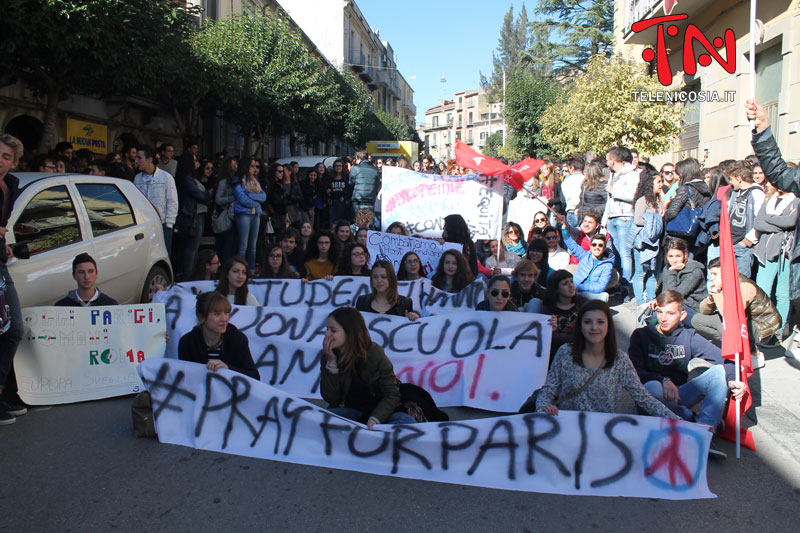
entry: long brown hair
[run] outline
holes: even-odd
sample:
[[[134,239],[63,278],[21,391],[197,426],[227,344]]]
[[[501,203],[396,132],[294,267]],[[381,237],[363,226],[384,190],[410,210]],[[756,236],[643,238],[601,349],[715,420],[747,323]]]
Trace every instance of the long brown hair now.
[[[373,264],[370,274],[370,284],[372,291],[372,293],[369,299],[374,300],[376,293],[372,281],[372,276],[377,268],[381,268],[385,269],[389,286],[387,289],[387,301],[393,306],[399,301],[400,297],[398,291],[398,281],[391,261],[380,259]]]
[[[461,290],[474,281],[474,277],[464,255],[456,250],[447,250],[442,254],[435,273],[432,278],[433,285],[437,288],[444,290],[446,280],[446,276],[444,270],[444,260],[448,255],[452,255],[457,260],[457,270],[453,279],[453,284],[449,289],[454,292]]]
[[[607,332],[604,343],[604,353],[605,363],[604,368],[608,369],[612,367],[616,359],[618,350],[614,323],[612,317],[611,311],[607,303],[600,300],[590,300],[579,309],[574,330],[572,352],[573,362],[579,366],[584,366],[582,358],[582,354],[586,345],[586,340],[583,335],[581,322],[585,314],[590,311],[602,311],[606,316],[608,325]]]
[[[234,305],[246,305],[249,292],[248,283],[253,278],[247,262],[243,257],[235,256],[227,260],[220,275],[220,280],[217,285],[216,290],[227,297],[231,290],[228,279],[228,275],[230,271],[236,263],[243,265],[247,274],[247,278],[244,284],[235,290],[234,297]]]
[[[368,351],[371,346],[372,342],[363,317],[359,311],[351,307],[342,307],[334,310],[327,316],[334,320],[341,327],[345,334],[345,342],[343,347],[335,350],[337,357],[337,364],[343,373],[352,372],[358,364],[366,360]]]

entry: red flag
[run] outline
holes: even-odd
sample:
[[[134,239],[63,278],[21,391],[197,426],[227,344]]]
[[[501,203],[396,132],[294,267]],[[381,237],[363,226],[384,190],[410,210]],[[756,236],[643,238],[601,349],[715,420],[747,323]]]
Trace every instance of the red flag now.
[[[514,187],[516,191],[521,190],[524,182],[533,177],[544,163],[542,160],[527,158],[512,167],[496,159],[481,154],[469,147],[459,139],[455,147],[455,153],[457,164],[465,168],[477,171],[487,176],[503,175],[505,182]]]
[[[719,310],[723,316],[722,357],[733,361],[739,353],[740,371],[740,380],[746,384],[746,391],[741,401],[741,415],[753,404],[749,389],[748,378],[753,374],[746,316],[742,299],[738,273],[731,235],[730,220],[728,215],[727,192],[730,186],[718,189],[717,197],[721,203],[720,229],[719,233],[721,272],[724,294],[723,309]],[[724,416],[726,423],[725,431],[719,436],[731,441],[736,441],[736,412],[733,398],[729,397]],[[751,431],[741,428],[741,443],[746,447],[756,450]]]
[[[463,141],[458,140],[455,147],[455,153],[457,164],[462,167],[477,171],[487,176],[492,176],[509,171],[510,167],[496,159],[481,154],[469,147]]]

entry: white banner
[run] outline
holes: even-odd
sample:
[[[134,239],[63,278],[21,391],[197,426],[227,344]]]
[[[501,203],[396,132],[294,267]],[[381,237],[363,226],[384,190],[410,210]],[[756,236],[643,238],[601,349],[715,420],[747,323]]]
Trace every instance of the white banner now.
[[[382,187],[382,230],[386,231],[391,222],[401,221],[412,235],[421,235],[427,237],[441,237],[445,216],[452,214],[461,214],[469,227],[473,241],[480,239],[499,239],[502,232],[503,178],[473,174],[462,176],[446,176],[418,173],[398,167],[387,167],[383,170]]]
[[[378,425],[372,431],[277,389],[226,369],[211,373],[203,365],[171,360],[145,361],[138,369],[151,393],[158,436],[161,442],[258,458],[406,478],[512,490],[564,494],[658,498],[674,500],[716,497],[707,487],[707,458],[711,435],[703,425],[644,416],[562,411],[555,418],[541,412],[503,417],[407,425]]]
[[[335,308],[345,306],[354,306],[358,296],[371,293],[370,280],[366,277],[341,277],[337,276],[332,281],[318,280],[306,283],[296,279],[257,279],[252,281],[249,286],[250,291],[264,307]],[[473,310],[485,297],[485,283],[482,278],[460,291],[451,293],[435,288],[429,279],[424,278],[410,282],[399,282],[398,292],[412,300],[413,308],[420,311],[423,316],[435,315],[456,310]],[[174,284],[168,288],[170,294],[183,291],[195,294],[214,290],[217,282],[209,281]],[[155,296],[154,301],[165,302],[167,298],[167,293],[161,292]]]
[[[389,233],[369,231],[367,238],[367,245],[370,257],[370,268],[377,259],[389,260],[393,264],[396,274],[399,270],[401,261],[406,252],[415,252],[421,261],[420,272],[423,277],[428,277],[436,270],[442,253],[446,250],[452,249],[461,251],[462,245],[447,242],[443,244],[436,240],[410,237]]]
[[[363,313],[372,340],[382,346],[393,364],[396,375],[402,381],[417,384],[429,391],[439,406],[467,406],[502,412],[516,412],[531,392],[544,384],[549,358],[551,328],[546,315],[510,312],[453,311],[447,314],[410,321],[404,317]],[[236,306],[229,320],[247,336],[251,353],[262,381],[291,394],[308,398],[319,397],[320,355],[327,317],[332,308],[295,308]],[[166,357],[177,358],[179,339],[196,325],[195,298],[190,292],[170,290],[165,300],[167,330],[170,336]]]
[[[94,307],[35,307],[22,309],[24,334],[14,359],[14,364],[20,396],[24,402],[33,405],[46,405],[68,403],[106,398],[134,393],[144,390],[135,367],[146,359],[163,357],[165,349],[165,313],[163,304],[150,304]]]

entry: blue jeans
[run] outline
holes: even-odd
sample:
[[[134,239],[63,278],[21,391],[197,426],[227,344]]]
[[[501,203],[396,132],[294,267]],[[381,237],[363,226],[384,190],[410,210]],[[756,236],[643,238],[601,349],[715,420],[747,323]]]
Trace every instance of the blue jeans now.
[[[756,281],[757,284],[775,303],[782,320],[782,324],[785,325],[788,319],[791,301],[789,297],[790,277],[790,260],[781,254],[775,261],[766,261],[765,265],[758,270]],[[775,282],[777,278],[777,285]]]
[[[745,247],[737,243],[733,247],[735,255],[738,272],[749,278],[751,277],[752,270],[753,248]]]
[[[245,258],[251,271],[255,270],[256,250],[259,226],[259,215],[246,213],[236,213],[234,219],[238,236],[237,250],[236,255]]]
[[[679,400],[678,404],[667,402],[664,397],[663,382],[654,380],[646,382],[644,385],[648,392],[679,416],[686,420],[691,420],[692,414],[690,407],[702,399],[700,411],[695,421],[715,427],[720,422],[728,392],[728,388],[723,365],[719,364],[708,369],[700,375],[682,385],[678,386]]]
[[[632,258],[631,249],[626,246],[627,238],[633,224],[633,217],[617,217],[609,218],[607,222],[607,231],[611,235],[613,248],[615,255],[615,266],[619,262],[622,278],[630,282],[632,278]]]
[[[10,275],[6,264],[0,263],[0,275],[5,283],[5,303],[9,308],[10,327],[6,332],[0,335],[0,391],[4,388],[6,379],[11,371],[14,357],[18,346],[22,338],[24,330],[22,321],[20,301],[13,281]],[[16,390],[16,383],[11,385],[12,390]]]
[[[640,259],[641,251],[633,249],[633,259],[634,273],[632,281],[633,289],[637,304],[641,305],[649,301],[655,300],[656,280],[656,276],[654,271],[650,269],[650,264],[641,264]]]
[[[331,412],[345,418],[356,421],[359,421],[364,418],[364,414],[360,411],[354,408],[344,407],[334,407],[327,410]],[[415,419],[406,413],[396,412],[390,416],[386,422],[386,424],[413,424],[417,423]]]

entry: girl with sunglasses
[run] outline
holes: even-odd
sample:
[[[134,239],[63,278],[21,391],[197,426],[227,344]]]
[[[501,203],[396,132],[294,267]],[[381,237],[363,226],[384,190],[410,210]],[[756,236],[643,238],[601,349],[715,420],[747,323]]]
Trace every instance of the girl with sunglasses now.
[[[527,244],[523,237],[523,232],[521,227],[519,224],[510,221],[504,227],[502,242],[506,251],[515,253],[519,258],[523,258],[527,250]]]
[[[535,213],[533,219],[533,224],[530,229],[527,240],[529,244],[533,239],[533,230],[537,228],[541,231],[549,225],[548,219],[546,213],[540,211]]]
[[[511,298],[511,282],[507,275],[496,275],[490,279],[486,290],[485,299],[476,306],[476,311],[519,311]]]

